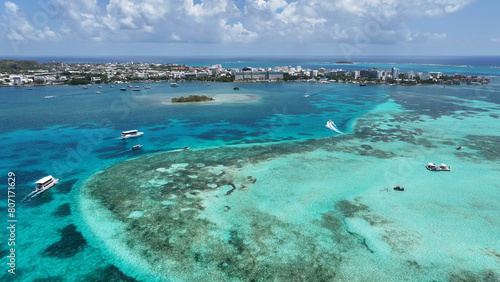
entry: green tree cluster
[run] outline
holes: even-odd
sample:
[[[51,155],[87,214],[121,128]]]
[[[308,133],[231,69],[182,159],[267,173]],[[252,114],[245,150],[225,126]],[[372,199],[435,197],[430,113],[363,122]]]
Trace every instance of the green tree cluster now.
[[[204,96],[198,95],[191,95],[187,97],[172,98],[172,102],[174,103],[181,102],[195,102],[210,101],[214,100],[214,98],[203,95]]]

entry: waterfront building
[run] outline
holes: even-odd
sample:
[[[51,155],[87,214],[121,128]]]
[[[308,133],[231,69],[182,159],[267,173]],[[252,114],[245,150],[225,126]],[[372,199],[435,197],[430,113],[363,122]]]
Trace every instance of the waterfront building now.
[[[235,80],[272,80],[283,79],[283,72],[281,71],[273,71],[253,70],[249,70],[235,71],[233,70],[231,74],[235,76]]]
[[[22,84],[22,80],[20,76],[14,76],[13,79],[13,85],[20,85]]]
[[[393,79],[398,79],[399,77],[399,69],[394,67],[392,69],[392,75]]]
[[[416,74],[417,78],[418,76],[420,80],[428,80],[432,78],[430,74],[429,73],[425,73],[419,72]]]
[[[433,77],[432,78],[438,79],[442,76],[442,72],[429,72],[429,75]]]
[[[360,78],[367,78],[380,79],[382,75],[381,71],[377,70],[379,69],[373,68],[375,69],[361,70],[360,71]]]

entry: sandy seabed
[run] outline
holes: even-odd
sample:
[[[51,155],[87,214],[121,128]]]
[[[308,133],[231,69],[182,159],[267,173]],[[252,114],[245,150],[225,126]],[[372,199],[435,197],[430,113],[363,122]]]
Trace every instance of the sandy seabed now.
[[[406,111],[393,101],[389,101],[358,120],[354,132],[337,137],[257,146],[239,146],[157,154],[119,163],[93,176],[82,188],[80,194],[80,208],[86,223],[95,235],[120,262],[121,270],[132,276],[137,270],[149,280],[189,281],[209,278],[214,281],[411,281],[450,280],[499,281],[500,245],[497,239],[500,229],[497,217],[500,212],[500,187],[498,183],[498,135],[484,136],[485,132],[499,134],[494,128],[499,120],[486,111],[464,113],[460,109],[446,116],[430,116],[414,111]],[[429,162],[445,162],[452,167],[452,172],[429,172],[423,165]],[[240,101],[248,95],[231,94],[226,101]],[[405,186],[405,192],[392,190],[395,185]],[[456,145],[464,145],[464,150],[456,151]],[[477,103],[484,109],[491,105]],[[103,221],[109,227],[103,232]]]

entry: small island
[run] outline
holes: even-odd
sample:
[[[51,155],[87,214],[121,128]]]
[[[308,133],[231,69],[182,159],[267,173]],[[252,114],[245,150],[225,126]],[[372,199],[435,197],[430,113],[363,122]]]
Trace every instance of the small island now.
[[[339,62],[335,62],[335,64],[355,64],[353,62],[347,61],[337,61]]]
[[[189,102],[199,102],[208,101],[212,101],[215,99],[212,97],[196,95],[191,95],[187,97],[172,98],[172,103]]]

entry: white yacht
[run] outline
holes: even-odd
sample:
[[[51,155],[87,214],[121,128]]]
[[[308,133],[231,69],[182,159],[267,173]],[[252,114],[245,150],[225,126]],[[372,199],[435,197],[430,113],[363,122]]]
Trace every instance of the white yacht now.
[[[427,165],[425,165],[426,168],[431,171],[451,171],[451,170],[450,166],[446,165],[447,164],[442,163],[439,166],[434,163],[430,163]]]
[[[47,190],[52,187],[58,183],[59,179],[55,179],[52,175],[49,175],[35,182],[36,186],[35,187],[35,192],[40,193]]]
[[[129,130],[131,131],[126,131],[122,132],[121,139],[125,139],[129,138],[142,136],[145,133],[143,132],[138,132],[138,130]]]
[[[178,84],[176,83],[171,83],[170,86],[173,87],[178,87]]]

